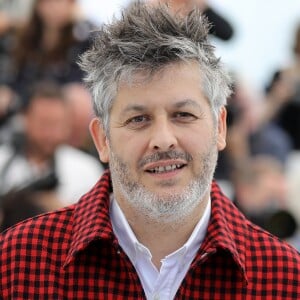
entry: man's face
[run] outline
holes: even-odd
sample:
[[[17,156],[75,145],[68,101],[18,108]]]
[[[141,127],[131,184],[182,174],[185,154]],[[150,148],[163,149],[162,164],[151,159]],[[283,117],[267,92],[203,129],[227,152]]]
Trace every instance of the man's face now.
[[[226,115],[225,108],[221,111],[218,122],[215,121],[208,100],[206,100],[200,87],[200,73],[195,63],[170,65],[149,81],[132,85],[121,85],[111,111],[110,120],[109,137],[105,138],[100,130],[93,134],[102,160],[109,162],[111,171],[114,191],[115,196],[121,206],[128,205],[140,212],[154,219],[176,219],[186,216],[200,203],[203,198],[207,197],[217,158],[217,152],[225,147],[225,140],[226,128],[225,123]]]
[[[47,98],[37,100],[33,100],[25,115],[25,119],[26,137],[29,143],[30,149],[32,149],[41,156],[50,157],[54,154],[55,150],[60,144],[65,143],[68,137],[69,131],[68,113],[66,105],[57,99]]]

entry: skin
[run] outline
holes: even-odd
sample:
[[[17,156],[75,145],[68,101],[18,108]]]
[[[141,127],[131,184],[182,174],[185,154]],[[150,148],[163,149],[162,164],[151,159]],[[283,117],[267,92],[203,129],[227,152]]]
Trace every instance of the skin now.
[[[42,42],[43,48],[48,50],[52,50],[59,41],[62,28],[72,20],[74,15],[74,11],[75,7],[74,0],[38,0],[36,6],[36,10],[43,24],[43,31]]]
[[[49,162],[47,161],[52,158],[57,147],[66,142],[69,135],[69,115],[67,105],[54,98],[42,98],[38,100],[33,100],[24,116],[27,144],[27,153],[28,159],[37,165],[42,165]]]
[[[91,132],[101,160],[114,166],[116,172],[112,174],[112,178],[115,197],[139,241],[149,248],[153,256],[152,260],[155,266],[159,269],[161,259],[182,246],[187,240],[203,213],[209,198],[209,186],[197,202],[195,208],[172,222],[166,222],[164,217],[154,219],[127,200],[119,181],[115,179],[118,169],[118,162],[122,162],[127,167],[123,171],[127,174],[127,180],[156,195],[160,201],[172,201],[171,195],[184,194],[193,180],[199,180],[203,166],[202,157],[207,156],[210,161],[210,165],[214,165],[218,155],[210,155],[211,151],[215,153],[225,148],[226,124],[226,111],[224,107],[219,112],[217,123],[214,119],[209,102],[205,97],[200,87],[201,77],[198,67],[193,61],[188,63],[177,63],[166,67],[147,82],[140,81],[136,84],[130,85],[124,83],[120,86],[110,114],[110,120],[109,137],[107,137],[98,119],[93,119],[90,126]],[[173,151],[183,154],[178,157],[153,159],[156,153],[167,153]],[[174,165],[180,165],[180,168],[159,173],[150,171],[156,168]]]
[[[89,142],[90,138],[88,127],[93,115],[93,110],[91,102],[91,96],[86,88],[81,84],[73,83],[75,84],[68,84],[64,89],[64,95],[66,100],[67,100],[70,111],[70,114],[72,117],[70,121],[71,125],[71,131],[68,143],[73,146],[79,148],[86,146],[86,143]]]
[[[42,21],[45,27],[50,29],[50,28],[58,30],[61,28],[72,19],[74,11],[74,0],[38,0],[36,6],[36,10]]]
[[[175,13],[183,14],[184,15],[188,13],[193,9],[196,7],[200,9],[200,10],[204,10],[207,6],[206,0],[148,0],[150,4],[154,5],[163,4],[167,4],[170,9]]]

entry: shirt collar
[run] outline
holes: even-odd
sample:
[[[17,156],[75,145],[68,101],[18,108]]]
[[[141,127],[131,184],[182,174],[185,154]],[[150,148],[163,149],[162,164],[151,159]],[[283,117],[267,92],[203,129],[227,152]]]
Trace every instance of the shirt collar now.
[[[123,213],[120,207],[117,202],[114,198],[112,194],[111,196],[110,215],[113,228],[114,231],[118,239],[121,246],[127,254],[133,263],[135,263],[137,247],[139,247],[140,244],[137,239]]]
[[[69,251],[64,266],[65,267],[74,260],[78,253],[84,250],[92,242],[98,239],[108,240],[109,239],[114,240],[112,226],[109,217],[109,195],[111,191],[110,171],[106,170],[94,187],[86,194],[82,196],[78,203],[74,205],[72,233],[72,238]]]
[[[116,200],[113,196],[111,196],[110,207],[110,215],[113,228],[121,246],[134,264],[137,256],[137,251],[142,248],[148,250],[146,253],[150,253],[147,248],[138,241],[136,237]],[[203,215],[195,227],[191,235],[185,244],[179,249],[177,251],[183,252],[185,258],[190,257],[195,255],[206,235],[210,217],[211,209],[211,203],[210,198]]]
[[[227,251],[231,254],[233,261],[236,265],[246,285],[248,281],[247,279],[245,266],[246,256],[246,239],[245,235],[248,231],[247,226],[248,222],[245,217],[228,198],[224,195],[215,181],[213,181],[211,189],[212,210],[210,223],[208,229],[208,233],[206,236],[201,248],[200,253],[205,254],[218,250],[223,250]]]
[[[109,201],[112,188],[109,169],[107,170],[92,189],[80,199],[78,203],[74,205],[72,239],[67,257],[64,266],[65,268],[82,251],[93,241],[101,239],[110,240],[117,250],[118,243],[113,231],[109,213]],[[245,243],[246,221],[243,215],[235,208],[233,203],[224,196],[217,184],[213,181],[211,189],[211,216],[206,236],[200,250],[201,254],[210,252],[213,250],[221,249],[229,251],[232,255],[233,261],[235,262],[245,278]]]

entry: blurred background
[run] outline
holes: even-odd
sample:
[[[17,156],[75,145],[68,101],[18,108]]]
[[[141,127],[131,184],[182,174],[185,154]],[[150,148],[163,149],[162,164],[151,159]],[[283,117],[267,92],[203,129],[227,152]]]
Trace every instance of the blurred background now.
[[[0,231],[25,218],[76,202],[82,194],[91,188],[106,167],[100,163],[88,132],[88,125],[93,114],[89,93],[82,83],[82,74],[76,63],[78,56],[89,47],[95,29],[104,22],[110,21],[113,16],[118,17],[121,7],[126,6],[131,0],[0,0]],[[228,101],[228,134],[226,151],[221,152],[215,178],[235,204],[255,223],[300,249],[299,225],[300,221],[300,0],[294,0],[243,0],[169,0],[175,5],[188,5],[192,2],[197,4],[211,24],[210,39],[216,47],[216,52],[234,77],[234,92]],[[144,0],[155,3],[168,0]]]
[[[296,0],[282,1],[284,0],[267,0],[263,1],[255,0],[246,0],[242,1],[230,0],[206,0],[212,7],[223,16],[228,19],[234,28],[235,33],[231,40],[225,43],[217,39],[214,39],[218,53],[226,63],[238,71],[250,81],[258,89],[264,88],[270,78],[270,74],[276,70],[279,66],[283,66],[294,59],[291,51],[293,44],[293,33],[300,22],[300,1]],[[116,0],[104,1],[100,3],[96,0],[78,0],[82,5],[84,12],[96,25],[110,20],[114,14],[118,15],[119,9],[130,2],[130,0]]]
[[[239,1],[231,0],[210,0],[209,2],[231,22],[235,30],[235,35],[229,43],[221,43],[217,39],[215,42],[218,52],[226,62],[233,68],[238,71],[258,89],[264,89],[265,85],[269,82],[271,74],[275,72],[280,67],[285,66],[289,63],[294,60],[293,48],[295,32],[300,21],[300,1],[296,0],[283,1],[281,0],[264,0],[266,1],[252,0]]]

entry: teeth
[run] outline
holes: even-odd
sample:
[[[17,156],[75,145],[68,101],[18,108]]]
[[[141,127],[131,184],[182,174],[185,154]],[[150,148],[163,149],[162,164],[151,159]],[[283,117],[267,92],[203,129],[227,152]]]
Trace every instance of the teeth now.
[[[167,172],[178,169],[182,166],[179,164],[172,164],[174,165],[160,166],[150,170],[149,171],[153,173],[160,173]]]
[[[167,166],[165,167],[166,171],[171,171],[172,170],[172,166]],[[175,167],[176,167],[176,166],[175,165]]]

